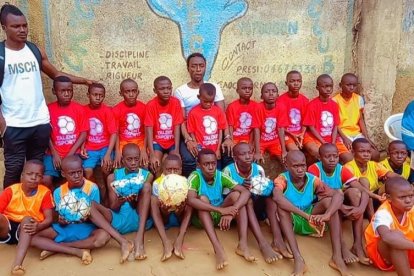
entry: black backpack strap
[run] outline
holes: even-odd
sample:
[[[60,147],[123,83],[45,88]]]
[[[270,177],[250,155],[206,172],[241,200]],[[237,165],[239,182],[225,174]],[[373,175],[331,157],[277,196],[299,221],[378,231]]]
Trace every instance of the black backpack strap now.
[[[2,86],[4,77],[5,59],[5,39],[4,41],[0,42],[0,87]],[[1,101],[0,99],[0,103],[1,105]]]
[[[42,56],[40,51],[38,47],[33,43],[29,41],[26,41],[26,44],[33,53],[38,62],[39,66],[39,70],[41,71],[42,67]]]

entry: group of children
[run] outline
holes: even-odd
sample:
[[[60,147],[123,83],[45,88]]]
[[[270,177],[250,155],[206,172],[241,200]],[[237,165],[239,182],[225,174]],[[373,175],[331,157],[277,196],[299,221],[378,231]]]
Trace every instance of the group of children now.
[[[185,116],[178,99],[172,97],[172,84],[169,78],[162,76],[154,80],[155,97],[146,104],[137,100],[139,92],[137,83],[129,78],[120,84],[120,93],[124,100],[112,108],[104,105],[105,89],[102,84],[92,84],[88,90],[89,105],[82,106],[72,100],[73,87],[69,78],[61,76],[54,80],[53,89],[58,101],[49,104],[52,130],[49,149],[43,163],[33,160],[26,161],[20,183],[7,187],[0,196],[0,241],[7,243],[18,243],[17,254],[12,266],[12,274],[24,274],[23,261],[29,245],[41,249],[41,260],[57,252],[78,256],[84,265],[92,262],[90,250],[104,246],[111,237],[120,244],[122,264],[130,255],[139,260],[145,259],[144,232],[155,224],[163,245],[162,262],[174,255],[184,259],[182,247],[185,234],[190,223],[205,230],[214,248],[217,269],[222,269],[228,264],[226,255],[215,231],[215,226],[227,231],[236,220],[239,237],[235,252],[249,262],[257,260],[250,252],[247,240],[248,228],[252,231],[265,261],[271,263],[283,258],[294,259],[294,275],[302,275],[308,270],[296,241],[295,234],[321,237],[329,227],[332,246],[332,257],[328,264],[343,275],[351,275],[346,265],[357,261],[368,266],[372,263],[384,271],[394,268],[404,276],[414,259],[404,252],[413,248],[414,227],[411,227],[411,208],[414,204],[411,184],[414,176],[409,165],[405,144],[400,141],[391,142],[388,149],[388,158],[378,164],[379,156],[374,144],[368,139],[363,118],[363,100],[356,92],[357,76],[345,73],[340,82],[341,92],[332,98],[334,80],[328,75],[320,75],[315,84],[320,96],[310,101],[300,92],[302,80],[300,72],[290,71],[286,77],[287,92],[279,97],[275,83],[266,83],[261,90],[262,103],[252,101],[253,83],[250,78],[241,78],[237,83],[238,100],[231,102],[226,111],[214,104],[216,87],[208,82],[201,85],[198,96],[200,103]],[[180,140],[185,143],[196,160],[196,165],[188,177],[189,192],[186,201],[172,209],[162,203],[158,196],[158,187],[167,174],[182,174],[182,163],[179,150]],[[259,195],[251,192],[254,177],[264,178],[266,173],[260,165],[265,152],[278,157],[287,170],[268,183],[272,189]],[[91,201],[90,209],[82,219],[72,223],[66,220],[61,208],[68,194]],[[115,188],[117,181],[134,181],[140,179],[139,189],[129,196],[120,197]],[[354,239],[353,246],[350,250],[343,241],[341,220],[351,219]],[[272,235],[272,242],[266,241],[258,221],[268,219]],[[165,227],[179,226],[180,230],[174,243],[168,238]],[[101,165],[104,180],[95,184],[93,168]],[[363,218],[373,219],[365,233],[367,248],[362,244],[364,239]],[[134,241],[127,240],[122,234],[137,232]],[[53,219],[53,208],[58,211],[58,220]],[[375,215],[374,211],[380,202],[384,202]],[[395,233],[394,229],[403,231],[403,235]]]

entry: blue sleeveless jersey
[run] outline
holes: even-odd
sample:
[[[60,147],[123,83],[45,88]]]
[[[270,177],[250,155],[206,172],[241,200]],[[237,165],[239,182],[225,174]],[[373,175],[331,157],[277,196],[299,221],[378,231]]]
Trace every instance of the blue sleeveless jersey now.
[[[237,171],[235,163],[229,164],[226,168],[229,170],[230,174],[229,176],[239,185],[241,185],[243,182],[245,178],[242,177]],[[258,166],[256,163],[252,163],[252,170],[251,177],[253,177],[259,175],[259,171]]]
[[[306,210],[311,206],[314,199],[314,188],[315,176],[309,173],[306,173],[307,180],[303,189],[300,191],[295,187],[291,180],[289,172],[285,172],[280,175],[283,175],[287,181],[287,185],[285,190],[284,195],[293,205],[302,210]]]
[[[212,205],[216,207],[221,206],[224,200],[223,197],[222,193],[223,189],[221,179],[221,172],[217,170],[216,171],[213,185],[209,185],[205,180],[200,169],[196,169],[195,173],[197,174],[200,180],[200,184],[199,195],[201,195],[206,196],[209,200],[211,205]]]
[[[128,180],[132,178],[136,177],[140,175],[142,176],[144,180],[146,180],[150,171],[143,169],[140,168],[138,172],[135,172],[126,174],[126,169],[124,168],[119,168],[114,170],[114,180],[121,180],[126,179]]]
[[[329,177],[323,169],[322,163],[320,161],[314,164],[318,167],[320,172],[320,176],[319,178],[331,188],[334,189],[338,190],[342,189],[342,176],[341,178],[342,170],[342,165],[338,164],[337,164],[333,173],[330,177]]]

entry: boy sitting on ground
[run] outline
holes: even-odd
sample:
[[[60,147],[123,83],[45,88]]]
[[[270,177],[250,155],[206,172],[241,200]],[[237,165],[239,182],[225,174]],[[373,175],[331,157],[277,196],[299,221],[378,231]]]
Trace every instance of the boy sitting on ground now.
[[[184,237],[191,219],[192,208],[185,202],[173,210],[170,210],[170,206],[165,206],[159,199],[159,186],[166,175],[173,174],[182,175],[182,165],[180,157],[176,155],[170,154],[163,160],[163,174],[154,181],[153,185],[151,201],[151,214],[158,232],[163,244],[164,250],[161,261],[165,261],[171,257],[173,252],[179,259],[184,259],[183,248]],[[174,226],[180,227],[179,232],[174,244],[168,239],[165,228],[173,227]]]
[[[40,184],[43,177],[43,165],[41,161],[35,160],[29,160],[25,163],[21,177],[21,183],[15,184],[8,187],[0,194],[0,243],[17,244],[17,249],[16,256],[13,262],[11,273],[18,275],[24,274],[25,270],[22,265],[33,236],[40,231],[50,226],[53,220],[52,211],[54,206],[51,191],[46,187]]]
[[[248,220],[245,206],[250,196],[249,191],[236,183],[231,178],[217,170],[217,158],[215,152],[209,149],[202,149],[199,153],[197,159],[198,169],[191,174],[188,180],[190,188],[188,195],[188,204],[198,212],[198,217],[194,217],[193,224],[204,227],[205,230],[213,246],[216,258],[216,267],[219,271],[228,265],[223,246],[218,239],[214,226],[219,226],[221,230],[229,230],[232,219],[236,217],[239,236],[239,242],[236,251],[237,254],[243,256],[246,260],[251,262],[256,259],[251,254],[248,247],[247,240]],[[224,199],[222,194],[225,187],[233,191]]]
[[[363,232],[363,215],[367,207],[369,195],[359,187],[363,185],[358,182],[356,177],[345,167],[339,164],[339,155],[338,150],[335,145],[328,143],[322,145],[319,149],[320,161],[312,165],[308,169],[309,172],[319,178],[331,188],[337,190],[342,190],[344,193],[344,203],[340,209],[340,214],[344,216],[344,218],[351,220],[354,238],[354,242],[351,251],[347,248],[344,240],[342,236],[342,253],[344,260],[347,264],[359,261],[361,264],[370,265],[369,260],[365,255],[362,238]]]
[[[373,217],[365,232],[366,246],[368,256],[376,267],[383,271],[396,271],[397,275],[406,276],[411,276],[411,269],[414,269],[414,204],[414,191],[410,183],[401,177],[394,177],[386,180],[385,185],[385,191],[387,199],[379,208]]]
[[[384,167],[393,172],[399,175],[410,182],[410,183],[414,183],[414,173],[410,166],[410,160],[411,159],[407,158],[408,154],[407,148],[404,142],[396,140],[389,143],[387,152],[389,157],[380,162]]]
[[[307,270],[304,260],[300,253],[294,233],[305,235],[314,235],[323,236],[325,222],[329,224],[332,248],[332,255],[329,265],[333,268],[337,270],[343,275],[351,275],[349,272],[343,259],[341,244],[342,229],[338,211],[343,202],[343,194],[339,191],[332,189],[318,178],[311,174],[306,172],[306,160],[304,154],[300,151],[293,150],[288,153],[286,161],[287,172],[280,174],[274,181],[275,187],[273,191],[273,197],[279,209],[279,214],[282,230],[288,242],[294,257],[294,270],[293,275],[303,275]],[[316,197],[317,195],[317,202],[313,203]]]
[[[290,258],[292,257],[288,251],[284,242],[277,217],[277,207],[270,195],[273,186],[270,181],[269,190],[269,194],[266,196],[252,195],[246,206],[250,229],[253,233],[259,245],[259,247],[266,262],[271,263],[280,259],[284,256]],[[233,149],[233,156],[235,163],[233,163],[224,168],[223,172],[231,177],[237,184],[242,185],[249,190],[251,189],[251,180],[255,177],[261,177],[265,178],[265,173],[263,168],[259,165],[253,162],[253,149],[248,143],[240,142]],[[262,219],[264,219],[266,214],[269,219],[273,237],[272,247],[265,238],[260,228],[256,214]],[[276,252],[280,252],[282,255]]]

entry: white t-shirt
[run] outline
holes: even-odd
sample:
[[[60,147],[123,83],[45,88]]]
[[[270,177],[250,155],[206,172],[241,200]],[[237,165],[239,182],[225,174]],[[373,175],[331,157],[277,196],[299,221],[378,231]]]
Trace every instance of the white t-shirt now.
[[[46,124],[50,122],[49,114],[43,92],[40,68],[37,60],[35,56],[27,45],[22,49],[17,51],[5,48],[5,63],[3,84],[0,88],[0,94],[2,102],[1,106],[1,110],[6,122],[6,126],[19,127],[32,127],[37,125]]]
[[[372,225],[375,235],[379,236],[377,230],[379,226],[385,226],[390,229],[393,222],[393,220],[392,216],[389,212],[389,211],[385,209],[381,209],[375,213]],[[404,213],[403,218],[400,224],[402,225],[405,223],[406,217],[406,213]]]
[[[185,116],[187,116],[189,111],[195,106],[200,103],[200,102],[198,98],[199,89],[190,88],[187,83],[186,83],[176,89],[174,93],[174,96],[180,100],[181,104],[181,106],[185,108]],[[217,84],[213,83],[211,83],[215,86],[216,90],[216,93],[214,102],[217,102],[225,100],[224,99],[223,93],[221,89]]]

